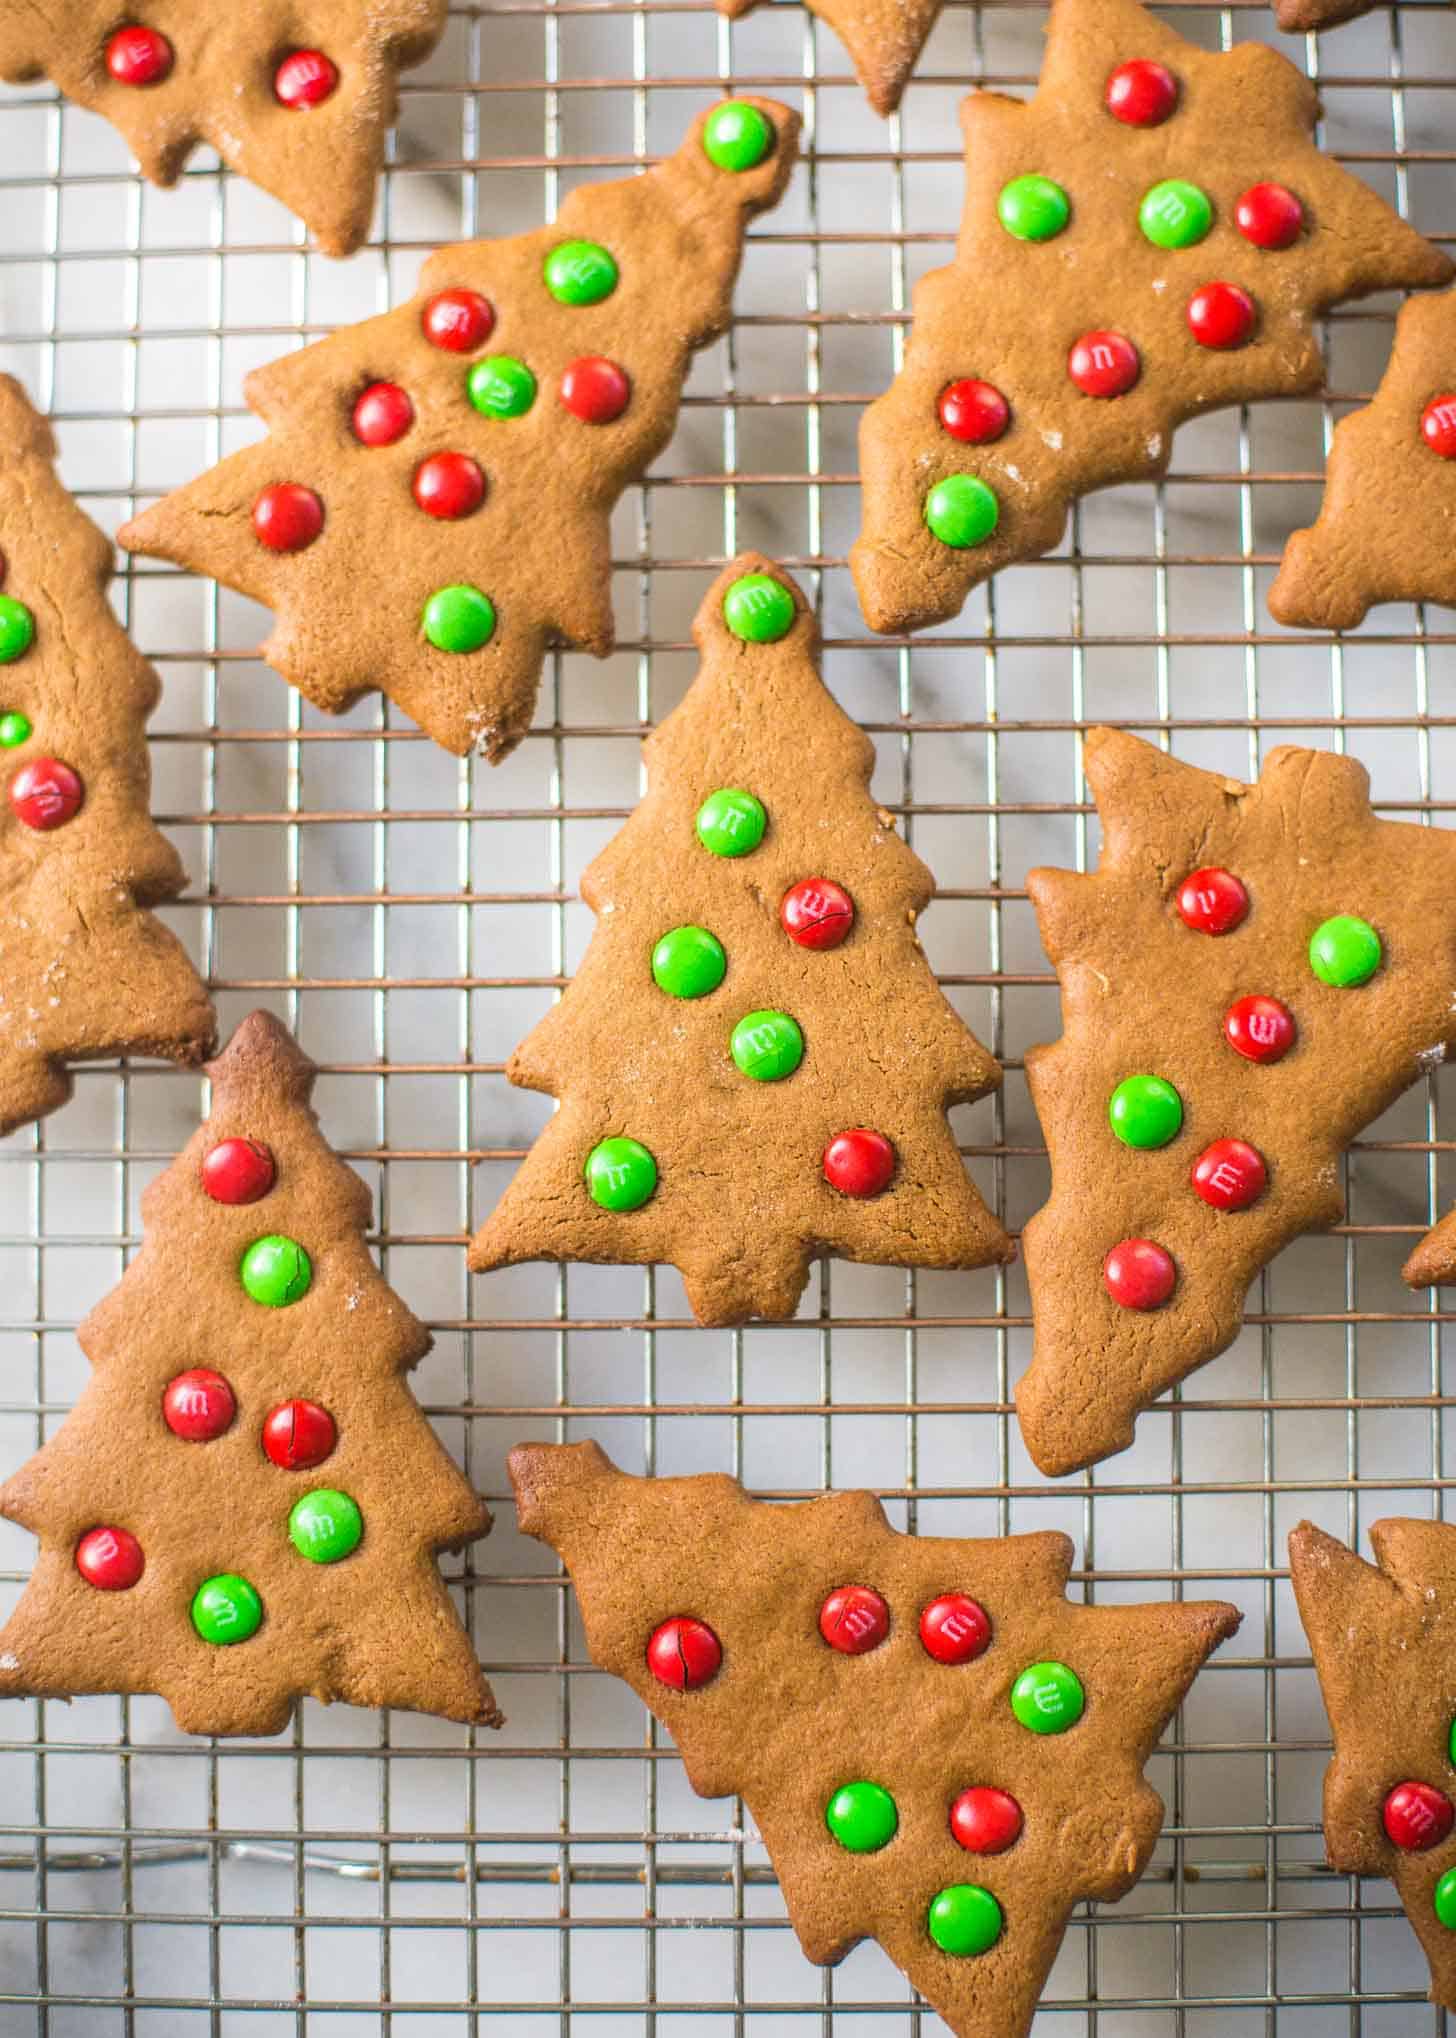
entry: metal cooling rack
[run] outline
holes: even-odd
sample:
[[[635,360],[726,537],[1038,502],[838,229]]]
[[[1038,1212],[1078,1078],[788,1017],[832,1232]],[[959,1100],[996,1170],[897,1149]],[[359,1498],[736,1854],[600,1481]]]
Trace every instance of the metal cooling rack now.
[[[278,1742],[188,1743],[157,1701],[0,1705],[0,2033],[475,2033],[900,2035],[940,2028],[872,1945],[829,1974],[801,1960],[764,1853],[731,1804],[698,1802],[631,1695],[587,1667],[573,1605],[539,1548],[516,1537],[502,1462],[515,1439],[593,1435],[635,1469],[732,1469],[765,1494],[867,1483],[905,1525],[948,1534],[1068,1527],[1099,1597],[1225,1594],[1245,1608],[1245,1629],[1201,1679],[1153,1770],[1170,1812],[1154,1867],[1131,1899],[1074,1921],[1036,2028],[1057,2038],[1430,2033],[1420,1959],[1388,1886],[1325,1873],[1317,1823],[1326,1730],[1284,1574],[1283,1533],[1304,1512],[1353,1537],[1380,1511],[1435,1511],[1446,1488],[1445,1311],[1402,1289],[1398,1263],[1456,1184],[1435,1083],[1392,1110],[1351,1157],[1349,1223],[1291,1249],[1260,1282],[1239,1344],[1141,1423],[1137,1447],[1087,1477],[1047,1487],[1022,1454],[1008,1399],[1029,1334],[1021,1273],[945,1276],[834,1266],[789,1328],[696,1332],[671,1271],[518,1268],[471,1284],[460,1247],[546,1114],[503,1082],[503,1059],[571,973],[589,935],[576,878],[639,793],[638,739],[691,679],[690,615],[721,559],[752,543],[799,571],[822,605],[830,681],[879,746],[878,790],[943,883],[923,932],[951,996],[1009,1070],[1003,1095],[957,1115],[970,1166],[1014,1229],[1043,1197],[1045,1161],[1021,1074],[1025,1045],[1057,1032],[1057,1002],[1020,881],[1027,866],[1096,852],[1077,761],[1079,730],[1102,718],[1160,736],[1189,759],[1251,774],[1266,744],[1291,738],[1357,750],[1387,811],[1446,819],[1456,804],[1456,626],[1395,608],[1343,644],[1278,631],[1261,604],[1285,532],[1314,509],[1322,448],[1336,408],[1374,387],[1390,338],[1390,306],[1358,307],[1329,322],[1332,402],[1264,406],[1185,427],[1169,479],[1083,504],[1064,557],[1004,574],[954,624],[902,645],[867,636],[847,581],[858,411],[896,366],[914,277],[947,257],[960,209],[958,98],[973,81],[1029,87],[1039,63],[1040,9],[948,7],[897,120],[867,113],[837,41],[796,7],[766,8],[731,28],[706,6],[520,2],[489,11],[457,6],[442,50],[411,78],[371,246],[345,266],[307,256],[287,214],[201,157],[172,195],[142,185],[112,131],[41,89],[0,95],[0,359],[58,419],[67,479],[107,525],[255,433],[238,396],[245,368],[401,297],[438,241],[536,225],[574,181],[661,154],[725,77],[802,102],[812,150],[788,200],[751,237],[733,334],[699,360],[676,441],[615,522],[618,653],[552,660],[535,731],[501,770],[449,759],[373,700],[340,722],[317,716],[252,657],[263,617],[216,587],[142,564],[118,585],[119,604],[168,683],[153,729],[156,803],[195,880],[170,916],[208,970],[227,1026],[260,1001],[287,1016],[319,1062],[325,1125],[376,1186],[382,1263],[438,1337],[416,1386],[446,1441],[499,1508],[496,1532],[459,1566],[458,1591],[511,1722],[500,1736],[310,1705]],[[196,1123],[198,1080],[143,1067],[86,1072],[68,1109],[0,1148],[0,1469],[17,1464],[59,1421],[85,1377],[73,1330],[137,1243],[137,1196]],[[1412,3],[1288,49],[1323,78],[1327,144],[1434,235],[1452,226],[1456,14]],[[1265,10],[1183,5],[1178,25],[1209,43],[1272,34]],[[10,1601],[29,1567],[29,1539],[0,1526],[0,1589]],[[360,601],[388,569],[361,561]]]

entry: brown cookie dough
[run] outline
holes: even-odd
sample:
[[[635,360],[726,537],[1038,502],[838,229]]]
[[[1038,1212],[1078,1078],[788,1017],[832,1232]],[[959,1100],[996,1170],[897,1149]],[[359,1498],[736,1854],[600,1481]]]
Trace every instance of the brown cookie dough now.
[[[904,369],[861,422],[864,525],[850,557],[864,613],[874,630],[903,631],[955,616],[970,589],[1007,564],[1041,556],[1060,542],[1072,502],[1092,490],[1165,473],[1178,423],[1210,409],[1319,388],[1323,375],[1315,322],[1334,303],[1375,290],[1448,281],[1453,264],[1310,140],[1319,107],[1312,84],[1272,48],[1248,43],[1222,54],[1196,48],[1131,0],[1054,0],[1041,84],[1027,103],[982,91],[965,100],[966,204],[955,261],[919,282]]]
[[[89,1314],[78,1335],[95,1371],[75,1408],[50,1442],[0,1489],[0,1511],[41,1540],[31,1583],[0,1636],[0,1695],[59,1697],[95,1692],[160,1693],[185,1732],[270,1735],[285,1727],[298,1697],[422,1711],[493,1726],[501,1719],[435,1563],[436,1552],[459,1549],[489,1530],[490,1515],[435,1438],[405,1382],[432,1340],[379,1274],[366,1243],[370,1192],[324,1141],[308,1101],[316,1072],[278,1021],[260,1011],[245,1021],[210,1070],[214,1098],[208,1121],[142,1199],[146,1239],[118,1287]]]
[[[976,1541],[901,1535],[870,1493],[840,1492],[800,1505],[763,1504],[723,1475],[643,1480],[622,1475],[593,1444],[518,1446],[509,1457],[522,1529],[558,1550],[578,1591],[592,1661],[629,1684],[676,1741],[691,1785],[703,1797],[743,1797],[777,1871],[790,1919],[809,1960],[829,1966],[872,1937],[960,2038],[1024,2038],[1074,1904],[1122,1897],[1144,1869],[1162,1824],[1163,1804],[1141,1772],[1206,1656],[1240,1625],[1236,1608],[1220,1602],[1083,1606],[1064,1598],[1074,1547],[1055,1531]]]
[[[207,995],[178,939],[146,909],[178,895],[186,882],[179,858],[150,819],[145,723],[161,692],[156,674],[119,626],[104,592],[113,566],[112,547],[58,480],[52,431],[13,379],[0,375],[0,751],[6,794],[0,808],[0,1134],[56,1109],[72,1093],[67,1064],[135,1053],[198,1062],[213,1044],[215,1020]]]
[[[1233,1341],[1251,1280],[1289,1240],[1342,1216],[1341,1155],[1352,1139],[1456,1042],[1456,833],[1376,819],[1368,803],[1368,774],[1354,758],[1290,747],[1272,750],[1254,787],[1180,763],[1131,735],[1098,728],[1086,737],[1085,766],[1103,824],[1103,849],[1095,875],[1034,869],[1027,880],[1043,940],[1061,981],[1064,1035],[1026,1055],[1027,1076],[1051,1154],[1052,1194],[1022,1235],[1035,1322],[1034,1357],[1015,1394],[1024,1438],[1041,1471],[1061,1475],[1127,1447],[1138,1412]]]
[[[1452,1210],[1438,1222],[1419,1243],[1407,1259],[1402,1270],[1402,1277],[1410,1287],[1417,1289],[1456,1282],[1456,1210]]]
[[[121,531],[123,545],[209,574],[274,609],[278,620],[263,655],[319,707],[335,713],[380,688],[449,751],[503,758],[529,728],[545,646],[555,637],[605,656],[614,644],[608,523],[616,501],[670,440],[691,354],[726,329],[747,221],[780,198],[796,157],[799,117],[774,101],[730,100],[700,116],[675,154],[642,175],[573,189],[554,224],[508,240],[461,243],[431,257],[413,301],[254,372],[244,389],[270,434],[140,515]]]
[[[807,0],[811,11],[828,25],[845,45],[857,76],[875,112],[886,116],[896,109],[925,42],[940,13],[941,0]],[[716,0],[720,12],[736,19],[760,4],[760,0]]]
[[[977,1267],[1010,1259],[1013,1246],[969,1179],[944,1113],[995,1088],[1001,1072],[940,993],[914,931],[934,881],[868,792],[873,746],[827,693],[816,668],[817,629],[800,589],[767,558],[742,554],[711,588],[693,627],[703,665],[686,698],[645,744],[650,790],[632,817],[582,877],[582,896],[600,917],[575,982],[508,1062],[511,1082],[559,1096],[561,1104],[470,1249],[476,1271],[533,1259],[676,1264],[698,1320],[713,1324],[792,1315],[816,1254],[904,1266]]]
[[[290,207],[331,256],[350,254],[367,235],[387,131],[396,117],[398,72],[428,57],[446,26],[447,0],[215,0],[146,0],[131,9],[110,0],[4,0],[0,7],[0,77],[13,83],[48,77],[75,103],[102,114],[120,131],[147,176],[162,186],[174,185],[198,143],[213,145],[224,162]]]
[[[1456,2012],[1456,1833],[1452,1832],[1456,1781],[1452,1728],[1456,1728],[1456,1526],[1431,1520],[1377,1520],[1368,1531],[1379,1569],[1309,1522],[1301,1523],[1288,1538],[1292,1582],[1334,1735],[1334,1757],[1324,1777],[1324,1829],[1328,1860],[1338,1871],[1391,1878],[1431,1966],[1431,1999]]]
[[[1380,0],[1274,0],[1274,11],[1279,28],[1288,34],[1329,29],[1369,12]]]

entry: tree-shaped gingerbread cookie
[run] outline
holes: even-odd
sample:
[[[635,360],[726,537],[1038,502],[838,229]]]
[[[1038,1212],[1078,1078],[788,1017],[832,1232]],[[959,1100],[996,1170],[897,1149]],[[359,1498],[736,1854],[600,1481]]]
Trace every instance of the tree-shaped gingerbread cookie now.
[[[156,674],[131,644],[106,600],[113,548],[57,479],[51,431],[14,380],[0,375],[0,750],[6,787],[0,817],[0,1132],[7,1132],[63,1103],[72,1089],[67,1064],[134,1053],[198,1062],[211,1046],[215,1020],[207,995],[179,941],[147,908],[177,896],[186,882],[179,858],[150,818],[145,723],[161,692]]]
[[[387,130],[395,118],[398,72],[428,57],[444,29],[448,0],[246,0],[240,5],[208,4],[208,0],[146,0],[131,9],[107,0],[8,0],[0,9],[0,78],[16,83],[47,76],[74,102],[103,115],[121,132],[146,175],[163,186],[175,184],[195,146],[206,141],[233,168],[276,197],[306,223],[326,252],[341,257],[353,251],[367,234]]]
[[[792,1315],[815,1253],[904,1266],[976,1267],[1010,1258],[1012,1245],[968,1178],[944,1111],[994,1089],[1001,1073],[942,996],[915,934],[915,917],[931,898],[934,880],[869,794],[873,747],[827,693],[816,667],[817,630],[799,588],[766,558],[742,555],[710,590],[693,627],[703,663],[689,694],[645,744],[650,789],[631,819],[583,875],[582,895],[600,919],[575,982],[509,1061],[510,1080],[562,1100],[470,1252],[477,1271],[533,1258],[676,1264],[698,1320],[714,1324]]]
[[[1377,289],[1442,283],[1453,264],[1310,140],[1319,107],[1312,84],[1275,50],[1250,43],[1216,54],[1195,47],[1131,0],[1054,0],[1042,79],[1030,102],[981,91],[965,101],[966,203],[955,262],[919,282],[904,367],[890,390],[866,411],[860,437],[865,522],[850,557],[865,616],[877,631],[906,630],[956,615],[970,589],[1006,564],[1041,556],[1059,543],[1072,502],[1092,490],[1165,473],[1177,424],[1208,409],[1319,388],[1323,377],[1315,323],[1333,303]]]
[[[297,1697],[417,1710],[494,1726],[500,1717],[434,1559],[486,1533],[491,1516],[437,1441],[405,1382],[431,1337],[380,1276],[365,1241],[370,1193],[325,1143],[308,1102],[315,1072],[281,1024],[261,1011],[245,1021],[210,1071],[214,1101],[208,1121],[143,1198],[144,1244],[117,1287],[89,1315],[78,1336],[95,1370],[77,1405],[50,1442],[0,1489],[0,1510],[41,1540],[32,1580],[0,1637],[0,1694],[161,1693],[185,1732],[270,1735],[285,1726]]]
[[[1378,1568],[1308,1521],[1289,1535],[1292,1583],[1333,1731],[1335,1752],[1324,1785],[1324,1829],[1328,1861],[1342,1872],[1391,1878],[1430,1964],[1432,2000],[1456,2012],[1456,1633],[1456,1526],[1443,1522],[1389,1518],[1369,1527]]]
[[[411,302],[252,373],[245,392],[270,433],[125,526],[121,543],[210,574],[273,608],[278,621],[263,653],[319,707],[334,712],[381,688],[449,751],[503,757],[530,726],[545,645],[555,637],[605,656],[614,642],[608,526],[613,505],[670,439],[691,354],[727,327],[746,222],[780,198],[795,159],[799,118],[775,101],[729,99],[699,118],[675,154],[640,176],[573,189],[554,224],[508,240],[461,243],[433,255]],[[388,562],[360,595],[360,561]]]
[[[1064,1597],[1073,1545],[1057,1532],[972,1541],[899,1535],[868,1492],[839,1492],[799,1506],[755,1502],[729,1477],[631,1479],[588,1444],[518,1446],[509,1460],[523,1530],[556,1548],[576,1585],[592,1661],[629,1684],[675,1739],[692,1786],[703,1797],[740,1795],[754,1818],[778,1875],[790,1919],[809,1960],[832,1965],[866,1937],[878,1943],[960,2038],[1024,2038],[1074,1904],[1123,1896],[1143,1871],[1162,1824],[1163,1805],[1141,1772],[1206,1656],[1240,1624],[1236,1608],[1219,1602],[1079,1606]]]
[[[1342,1216],[1341,1155],[1354,1137],[1456,1042],[1456,833],[1375,818],[1364,768],[1350,757],[1290,747],[1272,751],[1255,786],[1186,766],[1127,733],[1090,732],[1084,762],[1102,820],[1103,848],[1095,875],[1040,869],[1027,877],[1044,944],[1061,980],[1064,1034],[1054,1046],[1031,1049],[1025,1065],[1051,1156],[1052,1194],[1022,1235],[1035,1322],[1034,1359],[1015,1396],[1027,1446],[1042,1471],[1062,1474],[1126,1447],[1139,1411],[1234,1339],[1250,1282],[1288,1241]]]

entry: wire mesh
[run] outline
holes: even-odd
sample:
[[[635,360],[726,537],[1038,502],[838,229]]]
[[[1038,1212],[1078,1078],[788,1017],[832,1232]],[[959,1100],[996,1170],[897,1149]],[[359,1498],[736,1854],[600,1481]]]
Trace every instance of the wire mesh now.
[[[1244,1607],[1245,1629],[1204,1674],[1151,1770],[1170,1811],[1153,1868],[1132,1898],[1074,1919],[1036,2030],[1111,2038],[1440,2031],[1390,1887],[1325,1872],[1317,1820],[1327,1732],[1284,1574],[1283,1533],[1303,1513],[1352,1538],[1379,1512],[1438,1512],[1446,1486],[1446,1309],[1403,1290],[1397,1268],[1453,1173],[1434,1078],[1387,1114],[1350,1157],[1348,1222],[1292,1249],[1259,1282],[1238,1344],[1142,1421],[1136,1447],[1090,1474],[1048,1486],[1024,1457],[1009,1405],[1029,1336],[1021,1272],[943,1275],[837,1265],[817,1275],[794,1325],[698,1332],[672,1270],[519,1268],[471,1282],[460,1249],[550,1108],[504,1084],[504,1057],[567,981],[590,933],[576,879],[640,792],[639,739],[691,680],[690,615],[721,560],[752,544],[798,570],[822,611],[829,682],[877,743],[876,791],[940,878],[922,932],[949,996],[1008,1068],[1004,1093],[955,1116],[970,1168],[1013,1230],[1044,1196],[1045,1157],[1021,1076],[1024,1047],[1057,1032],[1057,1002],[1021,882],[1032,862],[1088,862],[1097,836],[1078,768],[1079,731],[1110,719],[1243,776],[1276,740],[1350,747],[1369,762],[1384,811],[1437,820],[1456,806],[1456,636],[1447,617],[1389,608],[1344,642],[1280,632],[1261,605],[1285,533],[1312,513],[1331,420],[1379,378],[1393,307],[1358,306],[1328,321],[1331,398],[1222,414],[1184,429],[1168,480],[1088,500],[1057,558],[1004,573],[955,622],[905,643],[867,635],[848,584],[858,411],[898,365],[913,280],[947,256],[959,213],[958,98],[971,83],[1029,87],[1039,66],[1040,9],[948,6],[896,119],[868,114],[837,41],[796,6],[726,23],[706,6],[524,0],[492,10],[456,6],[437,56],[410,77],[369,248],[342,266],[309,255],[287,214],[201,154],[173,194],[142,185],[112,131],[40,86],[0,98],[0,358],[57,419],[66,479],[107,527],[258,432],[238,393],[246,368],[408,295],[423,254],[443,240],[537,225],[580,178],[625,172],[667,149],[724,78],[802,103],[809,153],[787,201],[751,235],[732,333],[698,360],[674,445],[614,520],[615,655],[552,657],[532,734],[499,770],[446,757],[376,699],[338,721],[315,714],[256,660],[262,612],[207,583],[139,564],[117,583],[117,604],[167,683],[152,733],[156,806],[194,878],[170,917],[208,973],[226,1027],[259,1002],[282,1013],[320,1064],[324,1126],[372,1182],[384,1270],[437,1336],[416,1388],[446,1443],[499,1509],[494,1535],[454,1565],[454,1584],[510,1721],[501,1735],[307,1704],[279,1741],[188,1742],[155,1700],[0,1707],[0,2032],[48,2034],[385,2031],[798,2034],[812,2025],[885,2038],[940,2028],[873,1945],[826,1973],[802,1961],[765,1854],[736,1804],[699,1802],[634,1698],[588,1666],[573,1606],[547,1555],[515,1534],[502,1461],[516,1439],[597,1437],[630,1470],[730,1469],[767,1495],[867,1484],[905,1527],[961,1535],[1065,1526],[1080,1545],[1079,1588],[1104,1599],[1219,1593]],[[13,1467],[58,1425],[86,1375],[73,1332],[137,1244],[139,1192],[189,1134],[203,1097],[195,1076],[136,1066],[85,1071],[68,1109],[0,1147],[0,1467]],[[1285,48],[1322,80],[1325,143],[1435,238],[1452,219],[1456,15],[1413,3]],[[1168,15],[1204,43],[1272,36],[1265,10],[1186,4]],[[0,1591],[12,1602],[29,1567],[29,1540],[0,1524]],[[363,560],[358,599],[387,585],[388,562]]]

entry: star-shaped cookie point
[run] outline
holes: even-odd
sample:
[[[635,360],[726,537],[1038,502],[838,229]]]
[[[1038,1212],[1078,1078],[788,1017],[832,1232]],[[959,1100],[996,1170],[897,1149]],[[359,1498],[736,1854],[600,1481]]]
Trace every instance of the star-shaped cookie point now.
[[[808,0],[811,11],[827,24],[845,45],[857,76],[873,109],[883,116],[896,110],[922,49],[940,13],[942,0]],[[761,0],[718,0],[719,11],[736,19],[760,4]]]

